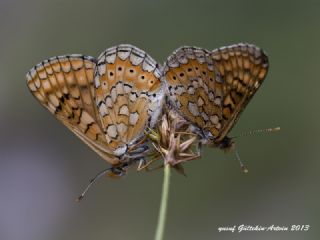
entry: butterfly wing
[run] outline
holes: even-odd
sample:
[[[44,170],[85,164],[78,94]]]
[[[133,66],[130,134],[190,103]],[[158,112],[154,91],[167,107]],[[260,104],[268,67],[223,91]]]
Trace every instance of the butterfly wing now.
[[[217,141],[222,140],[235,124],[240,114],[261,85],[267,74],[269,64],[267,56],[261,49],[254,45],[242,43],[221,48],[212,51],[211,56],[218,71],[224,81],[225,86],[223,90],[222,123],[221,121],[222,127]]]
[[[91,57],[79,55],[70,55],[66,56],[53,57],[38,64],[27,73],[27,84],[30,90],[43,106],[47,108],[60,121],[103,158],[112,164],[116,164],[117,160],[112,157],[111,151],[108,151],[108,146],[101,128],[97,115],[96,108],[94,102],[94,90],[93,83],[94,69],[96,65],[96,60]]]
[[[183,47],[176,50],[168,59],[165,64],[164,73],[168,83],[169,99],[170,104],[185,118],[203,131],[209,136],[213,136],[215,142],[221,141],[234,125],[239,115],[261,84],[266,74],[268,66],[268,61],[266,56],[262,50],[253,45],[245,44],[238,44],[211,51],[194,47]]]
[[[144,135],[144,131],[148,127],[152,128],[155,124],[158,118],[161,113],[162,103],[164,99],[164,87],[161,78],[161,70],[157,63],[148,55],[139,48],[129,45],[122,44],[108,49],[99,56],[95,76],[95,91],[96,103],[101,121],[102,128],[108,143],[116,152],[119,148],[119,155],[125,148],[123,146],[130,145],[138,141]]]

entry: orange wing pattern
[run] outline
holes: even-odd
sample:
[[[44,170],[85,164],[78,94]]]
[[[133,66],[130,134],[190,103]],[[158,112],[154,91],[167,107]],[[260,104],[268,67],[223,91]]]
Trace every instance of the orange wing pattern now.
[[[110,48],[101,54],[98,59],[97,68],[95,76],[95,99],[101,121],[102,128],[109,146],[120,151],[125,146],[135,142],[144,135],[144,131],[148,127],[153,127],[161,112],[164,95],[163,83],[161,81],[161,70],[157,63],[148,55],[143,51],[133,46],[124,44],[116,47]]]
[[[206,139],[216,144],[221,143],[234,125],[240,114],[262,83],[267,73],[268,67],[268,59],[264,52],[259,48],[253,45],[240,43],[211,51],[194,47],[182,47],[176,50],[167,60],[163,69],[150,56],[140,49],[131,45],[122,44],[108,49],[101,54],[97,60],[91,57],[80,55],[72,55],[55,57],[44,61],[30,70],[27,75],[27,84],[32,93],[40,102],[45,107],[81,139],[108,162],[114,165],[122,163],[124,159],[140,160],[147,148],[147,143],[140,143],[143,138],[146,129],[155,127],[160,116],[166,95],[165,85],[167,89],[169,104],[182,116],[198,129],[200,134]]]
[[[32,93],[40,102],[46,108],[58,119],[104,159],[113,164],[117,163],[116,159],[112,158],[111,151],[107,147],[107,143],[97,117],[95,105],[93,100],[94,96],[93,78],[94,74],[94,69],[96,65],[96,60],[91,57],[79,55],[71,55],[67,56],[53,57],[38,64],[27,73],[27,84]]]
[[[168,85],[169,97],[169,101],[174,108],[184,117],[204,132],[207,138],[213,139],[217,143],[223,140],[234,125],[239,115],[261,84],[266,75],[268,67],[268,61],[267,57],[263,51],[254,45],[242,44],[233,45],[212,51],[194,47],[182,47],[176,50],[167,60],[164,67],[164,72]]]
[[[268,58],[262,50],[256,46],[251,44],[238,44],[225,47],[212,51],[211,56],[218,71],[222,78],[225,82],[224,95],[222,114],[223,118],[222,122],[223,128],[221,129],[221,133],[217,141],[220,141],[231,129],[234,125],[243,109],[245,108],[249,101],[253,96],[261,85],[267,74],[269,64],[268,62]]]

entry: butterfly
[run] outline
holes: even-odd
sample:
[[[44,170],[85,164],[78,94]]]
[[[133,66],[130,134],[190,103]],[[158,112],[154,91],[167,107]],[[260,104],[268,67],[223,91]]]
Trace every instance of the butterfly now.
[[[164,65],[164,75],[166,80],[168,95],[168,101],[171,107],[181,116],[192,124],[200,137],[202,142],[225,150],[229,150],[233,148],[234,144],[231,138],[227,137],[228,134],[237,121],[241,113],[261,85],[266,76],[268,69],[268,58],[264,51],[256,46],[251,44],[240,43],[217,49],[210,51],[202,48],[185,46],[177,49],[168,58]]]
[[[148,144],[145,138],[145,130],[154,127],[161,113],[163,103],[165,99],[165,90],[162,78],[162,69],[150,56],[140,49],[130,45],[124,44],[106,49],[97,59],[89,56],[79,55],[69,55],[54,57],[39,63],[27,73],[27,84],[30,90],[37,100],[68,128],[92,149],[111,165],[110,175],[119,176],[123,174],[125,168],[135,162],[142,161],[149,150]]]
[[[183,129],[197,134],[202,142],[227,150],[233,146],[232,140],[226,136],[235,124],[241,113],[263,81],[267,73],[268,67],[268,58],[262,50],[254,45],[240,43],[211,51],[196,47],[180,47],[169,56],[163,67],[159,64],[144,51],[132,45],[124,44],[106,49],[97,59],[82,55],[68,55],[50,58],[38,64],[27,73],[27,84],[32,93],[52,114],[105,160],[112,165],[111,171],[115,176],[124,174],[124,168],[136,162],[143,162],[148,157],[154,154],[146,135],[146,131],[163,125],[160,120],[164,111],[173,111],[184,120],[183,127],[186,122],[192,127]]]

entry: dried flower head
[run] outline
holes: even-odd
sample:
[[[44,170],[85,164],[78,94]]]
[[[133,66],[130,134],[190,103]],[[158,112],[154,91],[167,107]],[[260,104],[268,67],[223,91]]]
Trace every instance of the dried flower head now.
[[[150,129],[149,137],[152,141],[154,147],[160,154],[164,160],[164,164],[169,164],[175,168],[180,172],[183,173],[181,163],[199,158],[200,156],[200,143],[197,135],[193,133],[190,129],[190,124],[173,110],[169,108],[163,115],[159,125],[155,130]]]

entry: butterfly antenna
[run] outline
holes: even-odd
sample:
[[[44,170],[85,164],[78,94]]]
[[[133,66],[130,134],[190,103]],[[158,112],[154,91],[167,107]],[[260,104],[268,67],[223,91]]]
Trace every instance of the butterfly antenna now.
[[[241,169],[243,173],[248,173],[248,169],[243,163],[240,158],[239,154],[237,150],[235,150],[235,154],[238,161],[240,165]]]
[[[241,134],[240,135],[231,137],[232,138],[236,138],[246,136],[255,135],[253,134],[267,133],[280,131],[280,127],[274,127],[276,128],[261,129],[249,131]]]
[[[92,179],[91,179],[89,183],[86,187],[82,193],[76,200],[78,202],[80,202],[84,197],[86,193],[89,189],[98,179],[106,174],[106,172],[110,171],[112,168],[113,167],[109,168],[108,168],[104,170],[99,173]]]

